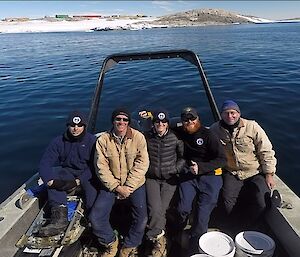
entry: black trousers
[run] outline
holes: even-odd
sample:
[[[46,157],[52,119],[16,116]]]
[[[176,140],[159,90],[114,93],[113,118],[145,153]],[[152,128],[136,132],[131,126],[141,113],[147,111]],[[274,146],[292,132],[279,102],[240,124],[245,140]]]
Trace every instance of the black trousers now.
[[[232,228],[236,227],[236,229],[241,230],[250,229],[256,226],[263,214],[269,204],[271,191],[268,187],[266,183],[265,176],[262,174],[258,174],[254,176],[244,180],[240,180],[229,172],[225,172],[223,175],[223,185],[221,193],[221,203],[225,212],[226,223],[228,221],[231,227]]]
[[[147,178],[146,183],[147,202],[148,210],[148,230],[146,234],[147,239],[152,239],[159,235],[162,231],[166,229],[166,215],[172,199],[176,190],[176,184],[171,184],[166,181],[159,180]]]

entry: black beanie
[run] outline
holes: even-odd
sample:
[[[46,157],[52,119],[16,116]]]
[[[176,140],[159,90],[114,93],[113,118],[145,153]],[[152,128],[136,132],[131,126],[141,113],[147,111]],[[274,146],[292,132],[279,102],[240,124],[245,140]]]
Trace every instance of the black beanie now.
[[[118,107],[120,108],[116,108],[112,113],[111,120],[113,124],[113,122],[116,116],[121,115],[125,115],[129,120],[129,124],[131,120],[131,116],[130,113],[127,109],[123,107]]]
[[[81,112],[79,111],[74,111],[70,113],[66,122],[66,123],[67,126],[72,125],[70,126],[80,125],[78,126],[82,125],[87,126],[87,120],[86,116]]]
[[[169,114],[167,110],[161,108],[159,109],[158,109],[154,111],[153,112],[153,122],[160,121],[164,121],[169,122]]]

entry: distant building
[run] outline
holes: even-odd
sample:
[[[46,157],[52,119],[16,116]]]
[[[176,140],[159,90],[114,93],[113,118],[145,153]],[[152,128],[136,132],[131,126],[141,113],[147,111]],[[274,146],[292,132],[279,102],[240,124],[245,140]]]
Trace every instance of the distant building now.
[[[73,15],[73,18],[89,18],[87,19],[96,18],[100,18],[103,16],[99,15]]]
[[[71,18],[67,15],[66,15],[58,14],[60,15],[55,15],[55,18],[62,19],[66,19]]]

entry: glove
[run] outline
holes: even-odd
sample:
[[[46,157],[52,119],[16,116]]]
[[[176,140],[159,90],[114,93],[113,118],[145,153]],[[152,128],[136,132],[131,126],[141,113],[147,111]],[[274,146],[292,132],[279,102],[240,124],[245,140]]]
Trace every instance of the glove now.
[[[75,180],[71,180],[67,181],[64,181],[64,186],[61,187],[61,190],[65,191],[69,191],[67,192],[71,191],[77,187],[77,184]]]
[[[65,182],[62,180],[55,179],[54,181],[53,179],[53,182],[51,186],[49,186],[49,188],[58,190],[62,190],[60,189],[64,186]]]
[[[59,180],[55,179],[53,182],[53,183],[49,188],[55,189],[61,191],[72,191],[77,185],[76,181],[74,180],[67,180],[69,181]]]

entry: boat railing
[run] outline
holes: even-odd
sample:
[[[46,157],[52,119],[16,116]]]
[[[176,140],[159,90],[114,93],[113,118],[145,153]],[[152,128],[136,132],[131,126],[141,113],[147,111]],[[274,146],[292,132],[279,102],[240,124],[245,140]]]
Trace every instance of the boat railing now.
[[[220,116],[215,100],[211,91],[207,77],[204,71],[203,67],[199,58],[195,53],[189,50],[171,50],[167,51],[144,52],[134,53],[114,54],[107,57],[103,62],[102,67],[100,71],[91,106],[88,121],[88,129],[91,133],[95,133],[95,129],[97,117],[99,110],[99,102],[103,86],[105,74],[108,71],[117,64],[121,62],[150,60],[161,59],[180,58],[185,60],[189,62],[194,65],[197,69],[199,73],[202,83],[204,89],[215,121],[219,120]]]

